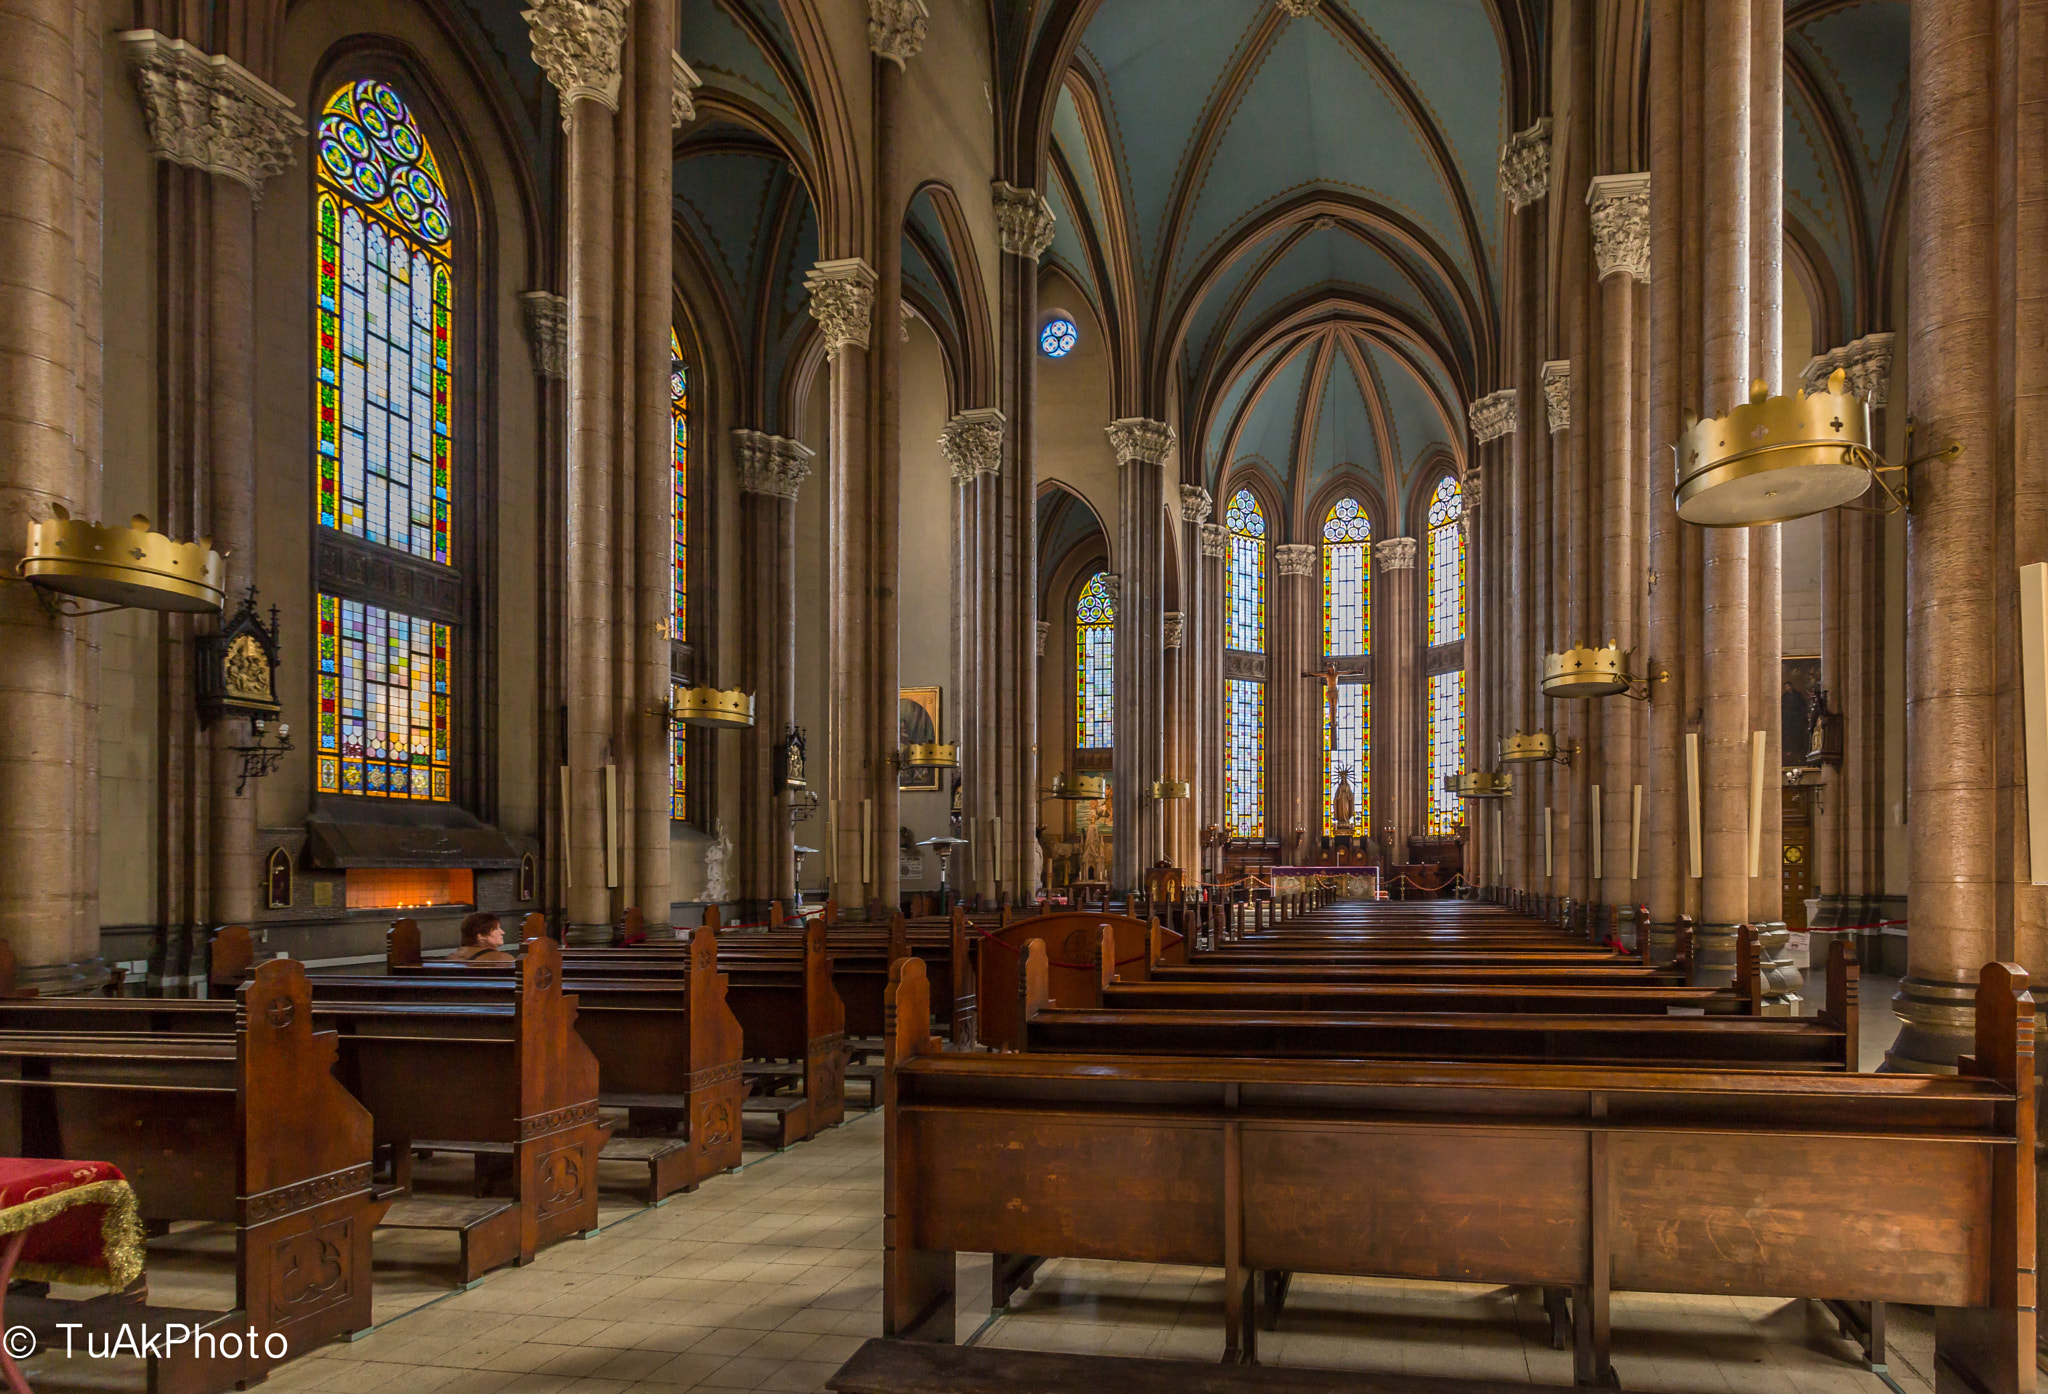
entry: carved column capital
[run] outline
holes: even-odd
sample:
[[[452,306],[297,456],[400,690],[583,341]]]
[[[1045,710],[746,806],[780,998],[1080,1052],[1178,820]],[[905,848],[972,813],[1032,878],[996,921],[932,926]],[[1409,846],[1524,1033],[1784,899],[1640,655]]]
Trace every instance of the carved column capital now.
[[[1105,592],[1112,603],[1121,599],[1121,573],[1102,572],[1100,578]]]
[[[741,427],[733,431],[741,491],[795,501],[802,483],[812,471],[813,451],[795,440]]]
[[[998,408],[989,407],[972,409],[961,413],[947,423],[938,442],[957,482],[965,485],[984,475],[1000,474],[1007,419]]]
[[[1375,544],[1374,557],[1376,564],[1381,571],[1414,570],[1418,548],[1417,539],[1410,537],[1395,537],[1381,540]]]
[[[564,129],[568,129],[575,103],[585,99],[597,101],[613,112],[617,111],[622,47],[626,26],[627,0],[537,0],[521,13],[530,28],[533,59],[559,93]]]
[[[677,128],[696,119],[694,93],[702,84],[702,80],[679,54],[672,54],[673,79],[672,106],[672,128]]]
[[[1828,379],[1837,368],[1845,373],[1849,390],[1868,406],[1875,408],[1887,405],[1895,335],[1887,332],[1870,334],[1818,356],[1809,362],[1802,374],[1802,385],[1809,394],[1824,390]]]
[[[1546,401],[1549,428],[1552,433],[1571,428],[1572,363],[1569,359],[1548,361],[1542,365],[1541,382]]]
[[[530,291],[521,294],[524,328],[536,374],[544,378],[560,380],[566,378],[568,305],[566,297],[545,291]]]
[[[1641,285],[1650,282],[1649,210],[1651,174],[1642,172],[1599,176],[1590,181],[1587,197],[1596,256],[1597,276],[1601,279],[1616,273],[1629,276]]]
[[[1207,490],[1196,485],[1182,484],[1180,488],[1181,519],[1185,523],[1203,524],[1213,515],[1213,498]]]
[[[835,356],[848,344],[865,350],[869,346],[872,313],[876,282],[875,274],[864,260],[856,257],[818,262],[806,276],[805,285],[810,294],[809,310],[825,336],[829,354]]]
[[[1177,438],[1174,430],[1168,423],[1142,418],[1124,418],[1113,422],[1105,428],[1120,466],[1135,462],[1156,465],[1163,465]]]
[[[868,0],[870,49],[876,56],[892,62],[901,68],[922,49],[927,35],[929,11],[925,0]]]
[[[1004,252],[1038,261],[1053,240],[1056,222],[1055,216],[1046,198],[1038,190],[1022,188],[997,180],[991,184],[992,200]]]
[[[1513,135],[1501,148],[1498,167],[1498,181],[1501,191],[1507,195],[1512,211],[1516,212],[1547,195],[1550,177],[1550,119],[1544,116],[1527,129]]]
[[[1163,616],[1162,633],[1163,648],[1170,650],[1180,649],[1183,645],[1185,626],[1185,612],[1166,612]]]
[[[1469,464],[1459,482],[1461,514],[1469,521],[1472,515],[1481,505],[1483,498],[1483,474],[1478,466]]]
[[[1320,6],[1321,0],[1276,0],[1278,7],[1285,13],[1294,17],[1305,17],[1313,13]]]
[[[1283,544],[1273,549],[1278,573],[1282,576],[1308,577],[1315,574],[1318,548],[1311,544]]]
[[[132,30],[119,35],[134,74],[152,153],[156,158],[233,178],[248,188],[259,201],[265,181],[293,164],[295,148],[306,131],[290,99],[229,58],[210,54],[153,30]]]
[[[1486,443],[1515,432],[1516,426],[1517,391],[1508,387],[1474,401],[1468,409],[1468,419],[1475,438],[1479,443]]]
[[[1045,655],[1048,640],[1053,630],[1052,622],[1040,620],[1036,624],[1036,656],[1042,659]]]
[[[1226,525],[1217,523],[1203,523],[1201,527],[1201,549],[1204,557],[1219,559],[1227,557],[1230,543],[1230,533]]]

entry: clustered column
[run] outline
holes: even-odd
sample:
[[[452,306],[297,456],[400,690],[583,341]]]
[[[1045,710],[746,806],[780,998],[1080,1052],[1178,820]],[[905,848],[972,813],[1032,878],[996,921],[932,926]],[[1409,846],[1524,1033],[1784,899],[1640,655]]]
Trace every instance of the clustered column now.
[[[1489,676],[1479,682],[1493,689],[1487,724],[1467,746],[1466,765],[1471,771],[1496,769],[1499,741],[1510,732],[1520,734],[1532,728],[1527,709],[1531,657],[1528,628],[1522,617],[1525,571],[1514,561],[1518,551],[1514,520],[1515,480],[1513,456],[1517,393],[1508,387],[1474,401],[1467,414],[1475,442],[1473,480],[1486,479],[1488,527],[1479,551],[1494,578],[1495,616],[1480,651],[1489,655]],[[1467,818],[1486,819],[1485,830],[1493,845],[1476,863],[1468,856],[1467,876],[1475,885],[1523,885],[1522,853],[1528,794],[1518,787],[1510,800],[1477,807]]]
[[[756,696],[756,725],[741,738],[740,803],[743,835],[740,847],[742,915],[760,916],[771,900],[793,901],[795,886],[793,838],[788,791],[776,784],[776,755],[794,722],[796,657],[795,586],[795,507],[800,488],[812,471],[813,451],[795,440],[741,428],[733,433],[739,475],[742,549],[743,685]]]
[[[1408,862],[1407,841],[1425,830],[1429,802],[1426,722],[1421,699],[1428,679],[1402,681],[1399,675],[1420,673],[1423,604],[1417,588],[1417,540],[1411,537],[1382,538],[1374,547],[1375,582],[1372,669],[1390,678],[1371,687],[1373,760],[1371,830],[1386,843],[1388,855],[1396,862]]]
[[[1220,844],[1227,821],[1224,788],[1225,725],[1223,655],[1223,621],[1225,566],[1230,544],[1229,529],[1222,523],[1199,523],[1199,605],[1196,634],[1198,660],[1196,729],[1198,746],[1207,753],[1196,792],[1205,872],[1220,872],[1220,864],[1209,868],[1206,861]]]
[[[1151,796],[1151,785],[1163,777],[1165,696],[1162,634],[1166,560],[1164,482],[1166,465],[1175,443],[1175,431],[1167,423],[1141,418],[1123,418],[1105,428],[1118,461],[1120,510],[1116,555],[1123,562],[1115,628],[1115,733],[1112,794],[1115,823],[1114,886],[1125,889],[1141,887],[1145,872],[1162,852],[1159,802]]]
[[[960,716],[963,829],[969,844],[961,863],[961,883],[983,897],[994,895],[997,864],[992,840],[1003,748],[999,676],[1005,666],[1001,643],[1002,469],[1006,424],[1001,410],[982,408],[959,414],[947,424],[939,443],[956,481],[955,558],[956,632],[954,650],[959,667],[954,683]],[[1042,635],[1035,646],[1043,653]]]
[[[1274,548],[1275,578],[1267,684],[1271,748],[1268,753],[1268,834],[1280,844],[1283,863],[1301,865],[1307,848],[1320,829],[1321,737],[1326,717],[1324,686],[1308,675],[1323,666],[1318,620],[1317,547],[1307,544],[1283,544]]]
[[[1546,477],[1548,507],[1538,511],[1538,527],[1547,527],[1550,565],[1547,574],[1549,640],[1539,656],[1539,669],[1547,655],[1590,642],[1583,632],[1583,615],[1573,607],[1580,593],[1573,565],[1581,558],[1570,525],[1579,501],[1570,474],[1571,442],[1557,439],[1572,428],[1572,363],[1569,359],[1544,361],[1540,375],[1548,429],[1546,443],[1551,470]],[[1539,697],[1560,752],[1576,752],[1569,765],[1547,766],[1545,810],[1549,832],[1539,830],[1549,867],[1545,888],[1550,895],[1585,898],[1584,873],[1575,860],[1575,815],[1586,769],[1584,703]]]
[[[1175,776],[1189,784],[1191,797],[1177,807],[1179,834],[1172,856],[1193,883],[1201,861],[1200,827],[1215,820],[1215,807],[1208,794],[1211,772],[1221,761],[1221,743],[1209,740],[1209,708],[1220,692],[1220,681],[1211,674],[1216,657],[1207,647],[1209,595],[1204,580],[1208,566],[1203,549],[1204,529],[1213,512],[1213,500],[1208,490],[1184,483],[1180,488],[1182,532],[1180,552],[1188,580],[1184,591],[1179,668],[1182,694],[1178,729],[1182,752]]]

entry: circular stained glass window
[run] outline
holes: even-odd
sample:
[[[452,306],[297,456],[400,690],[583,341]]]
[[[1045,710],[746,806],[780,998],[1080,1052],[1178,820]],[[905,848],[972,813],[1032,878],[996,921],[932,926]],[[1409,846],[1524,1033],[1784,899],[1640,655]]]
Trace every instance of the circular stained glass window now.
[[[1063,358],[1073,351],[1078,339],[1076,326],[1071,320],[1064,318],[1054,318],[1046,323],[1041,330],[1040,343],[1042,353],[1051,358]]]

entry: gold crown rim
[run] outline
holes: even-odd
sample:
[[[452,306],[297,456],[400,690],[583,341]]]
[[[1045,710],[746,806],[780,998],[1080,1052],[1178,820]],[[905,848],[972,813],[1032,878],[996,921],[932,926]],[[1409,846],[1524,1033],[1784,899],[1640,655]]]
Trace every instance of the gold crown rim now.
[[[755,726],[755,695],[737,689],[719,690],[705,684],[679,690],[674,701],[675,718],[684,724],[707,729],[745,729]]]

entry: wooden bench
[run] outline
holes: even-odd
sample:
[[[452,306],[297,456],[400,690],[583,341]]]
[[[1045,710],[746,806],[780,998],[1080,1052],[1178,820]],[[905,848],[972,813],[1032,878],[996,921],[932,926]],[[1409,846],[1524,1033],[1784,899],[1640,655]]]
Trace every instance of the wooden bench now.
[[[1577,1379],[1611,1384],[1607,1305],[1614,1290],[1916,1302],[1938,1308],[1936,1358],[1978,1389],[2005,1394],[2032,1389],[2035,1353],[2033,1010],[2023,969],[1999,963],[1985,967],[1976,1000],[1977,1046],[1958,1077],[1348,1061],[944,1053],[932,1035],[922,965],[912,959],[897,967],[886,1087],[884,1335],[949,1342],[954,1338],[955,1253],[976,1251],[1221,1267],[1224,1275],[1226,1360],[1254,1359],[1261,1272],[1304,1272],[1570,1288]],[[1855,1223],[1843,1223],[1844,1196],[1855,1197]]]
[[[238,1359],[167,1358],[151,1377],[163,1386],[210,1393],[258,1379],[276,1362],[264,1354],[276,1333],[294,1354],[371,1325],[370,1235],[387,1208],[371,1186],[372,1119],[334,1075],[339,1040],[332,1030],[316,1030],[307,981],[298,963],[274,960],[261,965],[232,1002],[188,1004],[219,1009],[175,1032],[76,1029],[74,1005],[115,1006],[111,999],[11,999],[0,1005],[0,1149],[9,1155],[106,1160],[122,1168],[148,1222],[207,1221],[235,1226],[235,1310],[201,1314],[138,1306],[136,1293],[74,1305],[58,1299],[41,1304],[42,1315],[98,1329],[104,1319],[194,1322],[215,1333],[256,1331],[255,1350]],[[10,1299],[10,1320],[32,1320],[31,1310]]]
[[[654,1135],[610,1137],[599,1159],[646,1168],[645,1200],[652,1205],[741,1164],[740,1117],[747,1087],[741,1075],[742,1029],[726,1002],[726,980],[716,969],[716,932],[700,928],[684,950],[670,959],[672,978],[625,981],[579,975],[578,960],[564,959],[567,986],[576,992],[576,1031],[597,1061],[600,1107],[628,1109],[631,1128]],[[515,969],[421,960],[417,924],[402,919],[394,924],[387,941],[388,980],[360,979],[356,994],[394,995],[419,990],[422,982],[446,994],[467,983],[473,996],[509,982]]]

